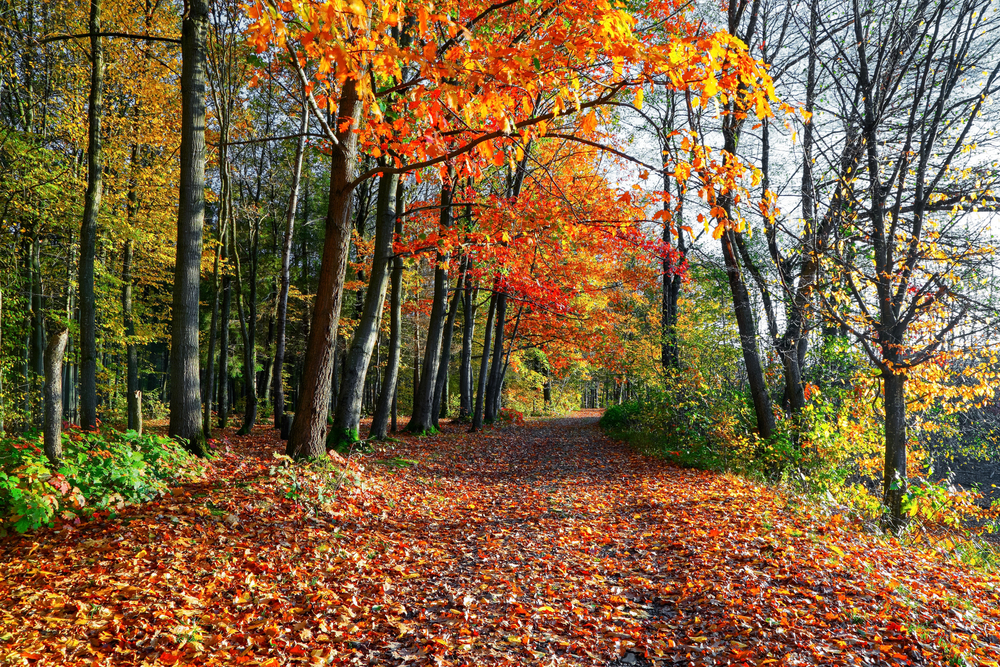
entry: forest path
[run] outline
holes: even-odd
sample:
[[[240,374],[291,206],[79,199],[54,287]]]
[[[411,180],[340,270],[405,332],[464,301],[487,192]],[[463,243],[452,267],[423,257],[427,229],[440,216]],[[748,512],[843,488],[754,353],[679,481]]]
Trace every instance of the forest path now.
[[[353,459],[358,465],[332,501],[305,502],[302,480],[271,455],[280,444],[269,429],[243,439],[229,438],[234,452],[215,460],[212,478],[160,500],[72,530],[49,531],[0,543],[0,651],[11,665],[125,664],[590,665],[705,664],[944,665],[962,655],[968,664],[992,665],[1000,653],[1000,581],[855,532],[832,520],[786,509],[768,490],[734,477],[682,469],[635,453],[602,435],[591,413],[468,435],[456,425],[435,436],[388,443]]]

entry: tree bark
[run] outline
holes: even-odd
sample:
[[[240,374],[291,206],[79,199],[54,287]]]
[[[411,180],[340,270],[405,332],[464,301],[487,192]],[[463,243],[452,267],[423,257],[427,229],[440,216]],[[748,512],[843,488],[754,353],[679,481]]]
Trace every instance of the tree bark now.
[[[280,273],[280,285],[278,297],[276,323],[277,327],[275,355],[272,373],[272,392],[274,407],[274,426],[280,428],[283,420],[285,405],[283,382],[283,370],[287,339],[287,307],[290,282],[290,268],[295,218],[305,151],[305,134],[308,128],[309,112],[308,104],[304,102],[299,127],[300,136],[297,143],[292,177],[291,191],[285,213],[285,227],[282,246]]]
[[[436,257],[434,296],[429,323],[419,387],[415,390],[413,410],[410,421],[406,428],[410,433],[423,434],[429,432],[434,426],[434,412],[433,407],[444,327],[445,311],[447,304],[448,278],[448,253],[439,252]],[[449,168],[448,179],[442,184],[441,199],[441,209],[439,227],[442,231],[451,226],[451,209],[454,178],[454,170]]]
[[[207,456],[204,433],[202,429],[199,366],[199,314],[200,276],[204,214],[206,47],[208,28],[208,4],[206,0],[188,0],[182,23],[182,69],[181,73],[182,111],[180,158],[180,199],[177,230],[172,317],[170,364],[171,376],[169,435],[184,441],[187,448],[196,455]]]
[[[41,255],[39,234],[37,226],[33,230],[28,247],[30,267],[30,324],[26,349],[25,385],[27,389],[24,395],[25,401],[24,405],[25,411],[24,419],[26,424],[37,424],[40,385],[44,380],[44,351],[46,343],[42,293]]]
[[[498,295],[495,288],[491,296],[484,332],[484,339],[477,385],[476,403],[470,432],[477,432],[483,427],[484,409],[491,341],[497,307]]]
[[[679,350],[677,334],[678,301],[682,279],[675,262],[682,262],[685,256],[685,244],[680,226],[682,222],[681,204],[684,190],[680,184],[676,184],[678,192],[678,211],[669,213],[674,216],[677,234],[676,259],[668,252],[673,249],[671,223],[665,217],[662,232],[662,239],[668,251],[662,261],[663,278],[661,300],[661,364],[664,370],[676,370],[680,368]],[[668,170],[664,168],[662,176],[665,191],[669,191],[672,179]],[[669,203],[665,201],[663,205],[663,211],[669,211]]]
[[[494,416],[499,415],[501,405],[502,391],[512,352],[518,336],[519,326],[524,309],[524,302],[522,302],[519,307],[509,344],[501,370],[497,387],[494,396]]]
[[[907,474],[907,449],[905,388],[906,376],[883,370],[885,426],[885,453],[883,483],[883,502],[886,508],[885,529],[896,533],[900,532],[906,525],[902,504],[907,492],[908,481]]]
[[[132,309],[132,266],[134,250],[134,243],[130,238],[126,243],[124,254],[122,276],[122,305],[125,334],[125,341],[127,365],[126,374],[127,429],[137,431],[141,430],[141,416],[139,412],[140,408],[137,396],[139,390],[138,385],[138,369],[137,346],[135,342],[135,327]]]
[[[63,326],[50,335],[44,355],[45,375],[43,440],[45,453],[50,462],[54,466],[58,464],[62,457],[61,431],[62,423],[62,365],[69,334],[67,327]]]
[[[222,288],[220,284],[220,266],[227,236],[226,222],[220,214],[217,225],[218,233],[218,242],[215,253],[213,265],[212,290],[213,299],[212,304],[212,313],[210,321],[208,347],[206,359],[207,366],[205,372],[203,430],[206,438],[211,437],[212,427],[211,420],[213,401],[216,401],[215,380],[215,354],[217,341],[220,335],[219,326],[219,319],[220,313],[219,302],[222,295]]]
[[[390,336],[387,363],[372,423],[370,438],[381,440],[387,438],[387,425],[391,418],[393,431],[395,430],[395,407],[399,372],[401,345],[401,316],[403,259],[395,253],[392,257],[391,285],[390,292]],[[397,178],[396,195],[396,207],[399,212],[394,221],[394,232],[396,237],[401,236],[403,229],[401,214],[404,206],[402,185]]]
[[[465,422],[471,419],[474,408],[472,364],[472,347],[475,329],[476,305],[479,290],[477,285],[474,289],[470,280],[466,279],[463,297],[463,335],[459,374],[460,378],[460,421]]]
[[[97,225],[103,190],[101,128],[103,100],[103,44],[100,36],[101,26],[102,0],[90,0],[91,82],[88,107],[88,178],[80,240],[79,280],[80,306],[80,335],[81,365],[80,369],[81,425],[85,430],[95,430],[97,426],[97,402],[96,301],[94,292]]]
[[[229,268],[224,264],[223,268],[222,293],[223,298],[222,311],[219,327],[219,355],[217,411],[219,428],[227,428],[230,411],[229,366],[230,329],[232,300],[232,278],[229,272]],[[229,258],[228,245],[228,221],[224,225],[224,232],[227,236],[221,239],[223,246],[223,262],[228,263]]]
[[[132,267],[134,256],[134,241],[128,237],[123,251],[121,300],[125,338],[126,358],[126,382],[127,430],[141,430],[141,416],[137,398],[138,386],[138,369],[137,346],[135,342],[135,328],[132,299],[133,286]],[[138,157],[138,145],[132,145],[131,166],[133,172],[129,182],[129,190],[126,203],[127,209],[128,233],[131,234],[134,225],[138,202],[137,187],[135,171]]]
[[[326,224],[326,234],[315,303],[303,370],[302,387],[286,452],[294,458],[318,458],[326,455],[324,440],[327,413],[330,401],[333,365],[349,248],[352,181],[357,155],[358,136],[354,130],[358,127],[363,105],[358,96],[356,79],[344,82],[339,101],[337,129],[337,145],[332,149],[329,203]]]
[[[493,336],[493,344],[492,357],[486,394],[485,415],[484,415],[486,423],[492,423],[498,416],[499,394],[502,383],[504,334],[507,300],[507,294],[502,292],[497,297],[496,311],[495,332]]]
[[[243,421],[238,435],[246,435],[250,433],[255,422],[257,410],[255,332],[256,309],[255,304],[256,297],[255,280],[256,276],[251,273],[250,284],[250,304],[247,308],[244,303],[243,280],[239,251],[236,245],[235,223],[231,228],[231,254],[234,260],[236,273],[236,290],[238,315],[243,346],[244,368],[243,367],[244,403]],[[252,234],[254,238],[251,245],[251,255],[255,254],[257,249],[257,231],[253,230]]]
[[[442,343],[432,411],[432,418],[435,429],[439,426],[439,418],[447,415],[447,393],[449,378],[449,369],[451,357],[451,351],[455,320],[458,312],[458,306],[462,296],[467,260],[464,256],[461,261],[461,267],[459,276],[456,282],[455,293],[447,317],[442,338]]]
[[[359,320],[345,359],[344,374],[338,397],[333,427],[328,442],[328,447],[336,447],[356,441],[359,437],[359,425],[366,379],[374,347],[379,335],[386,290],[389,280],[389,265],[393,258],[392,241],[396,217],[394,204],[398,175],[384,175],[380,179],[377,195],[375,237],[371,269]]]
[[[743,356],[750,386],[759,434],[765,440],[771,438],[774,430],[774,418],[757,346],[756,326],[749,296],[736,255],[734,235],[738,232],[726,230],[721,237],[724,261],[734,305],[734,311],[737,322]]]

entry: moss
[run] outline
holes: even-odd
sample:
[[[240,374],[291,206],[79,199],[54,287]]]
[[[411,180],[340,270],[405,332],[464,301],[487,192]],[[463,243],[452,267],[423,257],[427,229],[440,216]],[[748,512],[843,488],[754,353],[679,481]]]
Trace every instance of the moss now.
[[[349,454],[353,445],[359,441],[359,434],[358,429],[354,428],[346,429],[340,429],[333,427],[328,434],[326,442],[326,447],[327,451],[334,450],[343,455]]]
[[[201,458],[208,458],[210,455],[207,445],[207,441],[203,432],[200,431],[188,440],[177,438],[178,441],[182,442],[185,448],[192,454]]]

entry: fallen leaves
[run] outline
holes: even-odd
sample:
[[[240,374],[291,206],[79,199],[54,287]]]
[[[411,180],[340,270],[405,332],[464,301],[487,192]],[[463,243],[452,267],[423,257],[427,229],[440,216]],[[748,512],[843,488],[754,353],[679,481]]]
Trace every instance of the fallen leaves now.
[[[802,664],[861,665],[994,664],[1000,645],[997,580],[831,522],[788,511],[766,490],[736,478],[677,468],[633,454],[604,438],[591,421],[576,419],[487,432],[473,437],[457,431],[393,444],[366,455],[363,474],[320,509],[288,496],[268,470],[278,445],[269,429],[231,443],[237,452],[214,461],[211,477],[152,504],[130,508],[116,518],[5,541],[0,554],[5,570],[0,586],[0,643],[9,665],[332,665],[336,664],[439,665]],[[405,459],[407,466],[372,464]]]

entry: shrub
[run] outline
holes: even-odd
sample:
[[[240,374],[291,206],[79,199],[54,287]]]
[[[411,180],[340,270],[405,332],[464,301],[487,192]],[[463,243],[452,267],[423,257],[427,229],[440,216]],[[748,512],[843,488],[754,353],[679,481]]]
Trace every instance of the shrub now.
[[[0,439],[0,531],[14,530],[22,532],[52,525],[57,516],[70,520],[102,510],[111,510],[148,500],[165,492],[170,485],[200,477],[203,473],[203,464],[171,439],[151,434],[141,435],[135,432],[85,432],[71,427],[63,432],[63,457],[57,469],[53,470],[37,442],[29,439]]]
[[[509,425],[518,425],[523,426],[525,422],[523,413],[513,409],[507,408],[501,408],[497,417],[496,421],[498,424]]]
[[[357,485],[358,476],[353,470],[340,467],[328,457],[312,460],[296,461],[286,455],[273,453],[274,462],[269,468],[269,474],[281,495],[315,514],[327,509],[332,505],[340,488],[346,482]]]
[[[640,416],[642,412],[642,405],[637,401],[629,401],[618,405],[613,405],[607,408],[600,421],[600,425],[605,428],[614,429],[626,429],[638,425]]]

